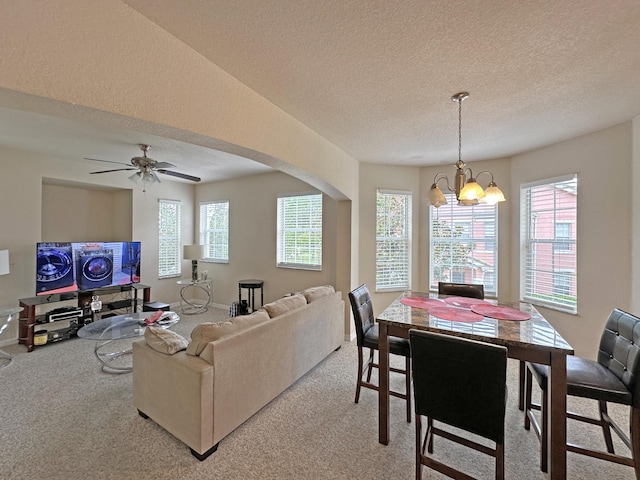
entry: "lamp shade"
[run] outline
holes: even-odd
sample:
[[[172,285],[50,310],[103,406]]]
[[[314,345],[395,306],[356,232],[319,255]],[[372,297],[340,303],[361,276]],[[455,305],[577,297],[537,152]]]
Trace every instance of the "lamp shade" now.
[[[205,258],[206,252],[205,245],[183,245],[183,259],[190,260],[197,260]]]
[[[0,275],[10,274],[9,254],[9,250],[0,250]]]
[[[464,186],[461,191],[459,195],[459,200],[477,200],[483,198],[485,195],[484,191],[472,177]]]
[[[491,182],[485,191],[485,195],[484,199],[483,199],[485,203],[492,205],[497,204],[495,203],[506,201],[503,193],[497,186],[494,182]]]
[[[448,203],[443,193],[435,183],[434,183],[428,193],[427,198],[431,205],[437,208]]]

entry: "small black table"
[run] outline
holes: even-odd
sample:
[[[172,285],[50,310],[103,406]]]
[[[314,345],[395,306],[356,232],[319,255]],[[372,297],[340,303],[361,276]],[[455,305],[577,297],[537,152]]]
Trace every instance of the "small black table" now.
[[[239,304],[243,303],[242,302],[242,288],[248,289],[248,295],[250,295],[249,302],[249,307],[251,308],[251,312],[255,311],[255,289],[259,287],[261,296],[260,295],[261,308],[263,304],[263,287],[264,281],[259,279],[245,279],[238,282],[239,286]]]

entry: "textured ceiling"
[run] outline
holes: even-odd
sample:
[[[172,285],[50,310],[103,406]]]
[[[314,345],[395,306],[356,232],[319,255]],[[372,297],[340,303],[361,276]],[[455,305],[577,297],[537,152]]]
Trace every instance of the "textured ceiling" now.
[[[625,122],[640,114],[640,1],[636,0],[311,0],[179,0],[125,0],[123,2],[360,161],[404,165],[428,165],[454,163],[457,157],[457,105],[449,99],[458,91],[468,91],[471,97],[463,103],[462,152],[465,161],[509,156]],[[138,154],[136,143],[152,144],[151,157],[179,165],[177,169],[209,181],[267,171],[268,167],[229,154],[116,128],[91,129],[91,125],[0,109],[0,144],[80,159],[86,157],[125,161]],[[96,170],[104,169],[106,164],[96,162]]]
[[[453,162],[457,154],[457,106],[449,98],[462,89],[471,93],[463,105],[463,159],[472,160],[508,156],[624,122],[640,114],[640,2],[636,0],[510,0],[321,0],[233,0],[164,2],[156,0],[128,0],[124,2],[357,159],[374,163],[420,165]]]

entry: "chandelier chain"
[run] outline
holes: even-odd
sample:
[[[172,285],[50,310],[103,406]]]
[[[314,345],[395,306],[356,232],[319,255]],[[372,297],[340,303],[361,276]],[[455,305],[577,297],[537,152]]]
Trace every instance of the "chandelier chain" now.
[[[458,107],[459,111],[458,113],[459,119],[458,138],[459,142],[458,151],[458,161],[461,162],[461,149],[462,135],[461,131],[462,113],[462,100],[458,100]]]

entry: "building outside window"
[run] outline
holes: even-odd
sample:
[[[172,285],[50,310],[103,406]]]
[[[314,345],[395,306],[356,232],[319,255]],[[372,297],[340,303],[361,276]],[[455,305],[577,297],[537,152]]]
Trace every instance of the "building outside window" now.
[[[577,175],[542,181],[521,186],[521,297],[523,301],[570,313],[577,313]]]
[[[437,208],[430,206],[430,290],[437,291],[439,282],[469,283],[484,284],[485,295],[496,297],[498,289],[497,277],[498,241],[497,235],[498,229],[498,205],[479,204],[472,206],[458,205],[454,194],[445,194],[448,203]]]
[[[228,263],[229,259],[229,201],[214,201],[200,204],[200,232],[199,236],[201,245],[205,245],[206,251],[206,256],[203,260],[220,263]]]
[[[376,290],[404,290],[410,288],[411,240],[412,196],[410,192],[386,190],[379,190],[377,191],[376,206]]]
[[[181,275],[181,215],[182,203],[178,201],[159,199],[159,245],[158,274],[159,278],[173,277]]]
[[[322,270],[322,224],[323,220],[322,209],[322,194],[297,194],[299,195],[283,196],[277,198],[277,267],[317,270]]]

